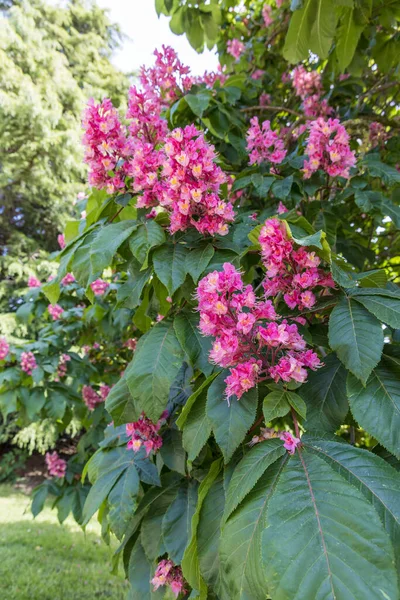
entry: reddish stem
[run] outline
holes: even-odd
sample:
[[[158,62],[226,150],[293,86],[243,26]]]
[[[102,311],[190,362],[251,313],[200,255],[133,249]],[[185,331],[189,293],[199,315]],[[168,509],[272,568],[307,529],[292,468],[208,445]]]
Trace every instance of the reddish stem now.
[[[295,410],[294,410],[292,406],[291,411],[291,413],[294,425],[296,436],[296,437],[300,438],[300,432],[298,423]]]

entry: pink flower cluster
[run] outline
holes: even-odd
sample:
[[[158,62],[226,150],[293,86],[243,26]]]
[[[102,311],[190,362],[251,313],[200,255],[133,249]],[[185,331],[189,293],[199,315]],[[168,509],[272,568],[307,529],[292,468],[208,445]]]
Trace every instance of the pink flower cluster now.
[[[214,147],[206,142],[202,133],[193,125],[188,125],[184,129],[176,128],[165,140],[164,151],[166,159],[163,163],[163,193],[159,203],[171,213],[171,222],[170,229],[171,233],[193,226],[202,234],[218,235],[225,235],[228,231],[227,223],[234,220],[234,213],[232,205],[222,200],[219,195],[221,185],[227,182],[227,178],[222,169],[215,164],[216,157]]]
[[[71,362],[71,358],[67,353],[66,355],[65,353],[60,356],[58,365],[57,370],[57,374],[55,378],[55,381],[61,381],[59,380],[66,376],[67,372],[67,364],[70,360]]]
[[[126,129],[121,125],[118,113],[109,99],[105,99],[98,105],[91,98],[84,113],[82,125],[85,130],[83,141],[85,149],[85,161],[89,166],[89,183],[99,189],[106,188],[108,193],[112,194],[116,191],[125,187],[125,173],[120,167],[120,161],[132,154],[132,145],[126,135]]]
[[[20,359],[20,361],[21,369],[29,375],[31,375],[33,370],[38,367],[37,366],[35,355],[30,351],[26,352],[22,352]]]
[[[55,305],[49,304],[48,307],[48,311],[54,321],[59,320],[64,311],[64,310],[60,305],[56,304]]]
[[[271,18],[272,8],[269,4],[265,4],[262,9],[262,15],[264,22],[265,27],[268,28],[274,21],[272,17]]]
[[[328,104],[327,99],[321,99],[321,95],[323,91],[320,73],[314,70],[308,72],[303,65],[299,65],[292,71],[292,83],[296,93],[303,101],[303,108],[305,116],[313,118],[327,116],[333,113],[333,109]]]
[[[349,142],[349,136],[345,128],[338,119],[327,119],[319,118],[309,124],[310,133],[307,142],[306,153],[309,159],[304,162],[304,178],[309,178],[313,173],[319,169],[323,170],[333,177],[339,176],[349,179],[349,169],[355,165],[356,161],[355,153],[350,149]]]
[[[271,300],[257,298],[251,285],[244,286],[241,275],[231,263],[224,263],[222,272],[214,271],[200,281],[197,288],[198,308],[200,312],[200,321],[199,328],[203,335],[216,337],[209,355],[211,361],[223,367],[230,367],[230,375],[225,379],[227,400],[234,395],[238,399],[260,381],[268,379],[304,382],[307,376],[306,367],[314,369],[321,365],[318,356],[310,350],[306,350],[306,343],[298,331],[296,323],[291,324],[285,319],[281,319],[277,314]]]
[[[123,346],[128,348],[128,349],[133,351],[136,349],[137,341],[136,339],[132,338],[131,338],[124,342]]]
[[[96,280],[90,284],[90,286],[93,292],[96,296],[99,296],[104,295],[110,284],[102,279],[98,279]]]
[[[57,240],[61,250],[65,248],[66,244],[65,238],[64,234],[60,234],[57,236]]]
[[[244,43],[237,39],[232,39],[234,40],[228,40],[227,45],[227,52],[236,59],[237,59],[242,55],[245,50],[245,46]]]
[[[126,447],[136,452],[144,445],[147,457],[152,451],[156,452],[162,447],[162,438],[158,433],[161,427],[165,422],[168,412],[164,411],[156,425],[142,413],[138,421],[126,424],[126,434],[131,438]]]
[[[100,384],[100,388],[99,389],[102,400],[105,401],[112,387],[105,384]]]
[[[261,230],[259,238],[263,263],[266,268],[266,278],[263,283],[264,292],[267,297],[274,296],[281,293],[285,302],[289,308],[302,310],[313,307],[317,299],[312,290],[318,287],[323,292],[328,288],[335,286],[330,274],[319,268],[320,260],[314,251],[309,251],[303,247],[296,249],[293,242],[289,237],[285,222],[273,218],[267,220]]]
[[[45,456],[45,461],[50,475],[55,477],[62,478],[65,476],[67,465],[66,461],[63,459],[61,459],[56,451],[51,453],[47,452]]]
[[[36,288],[41,286],[41,283],[39,279],[34,276],[29,276],[28,281],[28,287],[31,288]]]
[[[10,347],[5,338],[4,337],[0,337],[0,360],[4,360],[7,356],[10,349]]]
[[[61,284],[65,286],[75,282],[76,281],[74,275],[71,273],[67,273],[61,280]]]
[[[372,122],[369,126],[369,142],[373,148],[377,146],[383,146],[385,142],[389,137],[387,132],[385,126],[378,122]]]
[[[180,593],[186,593],[185,583],[183,577],[182,571],[180,566],[175,566],[171,560],[163,559],[158,564],[154,576],[151,581],[155,592],[158,588],[166,585],[170,587],[176,598],[178,597]]]
[[[250,121],[251,125],[247,133],[247,149],[250,153],[250,164],[260,164],[265,161],[268,161],[275,164],[280,164],[284,159],[287,153],[285,149],[283,140],[279,138],[279,134],[271,129],[269,120],[263,121],[261,128],[257,117],[253,117]]]
[[[321,75],[317,70],[307,71],[305,67],[301,64],[294,68],[292,74],[292,84],[297,96],[304,100],[308,96],[315,94],[320,95],[322,91]]]
[[[176,52],[172,47],[163,45],[161,51],[157,50],[153,51],[156,58],[154,67],[147,68],[143,66],[140,71],[140,81],[145,91],[149,91],[157,94],[164,103],[169,104],[177,98],[184,90],[188,90],[192,85],[192,79],[189,75],[190,71],[190,67],[186,66],[180,61]]]
[[[294,454],[297,447],[300,443],[301,441],[300,439],[294,436],[289,432],[285,431],[281,433],[280,438],[284,442],[283,447],[287,450],[289,454],[293,455]]]
[[[212,72],[205,71],[203,75],[199,76],[193,78],[193,83],[198,85],[205,84],[207,88],[213,88],[216,82],[219,82],[219,85],[223,85],[228,77],[223,71],[221,65],[218,65],[217,72],[211,71]]]
[[[85,404],[90,411],[94,410],[97,404],[104,402],[104,400],[92,387],[88,385],[84,385],[82,389],[82,397]]]

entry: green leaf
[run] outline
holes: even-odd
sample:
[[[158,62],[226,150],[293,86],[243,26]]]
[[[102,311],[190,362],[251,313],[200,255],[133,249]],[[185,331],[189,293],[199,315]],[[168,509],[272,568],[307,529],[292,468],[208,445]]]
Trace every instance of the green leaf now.
[[[165,320],[158,323],[139,340],[133,359],[126,371],[126,378],[128,386],[136,406],[155,422],[165,409],[168,401],[170,388],[176,377],[184,359],[184,354],[181,346],[176,336],[172,322]]]
[[[263,404],[263,411],[265,422],[267,423],[278,417],[282,417],[286,415],[290,410],[290,405],[286,395],[286,391],[282,389],[282,390],[270,392],[264,399]]]
[[[206,414],[207,392],[203,390],[196,402],[192,407],[185,421],[183,428],[183,445],[188,454],[188,461],[194,461],[208,440],[211,434],[211,424]]]
[[[58,301],[60,297],[61,293],[61,289],[59,283],[55,282],[49,282],[42,286],[42,290],[47,298],[51,304],[56,304]]]
[[[387,275],[385,269],[376,269],[367,272],[356,274],[354,275],[355,279],[359,281],[361,287],[370,288],[384,288],[387,284]]]
[[[334,281],[344,288],[352,288],[356,286],[356,282],[353,278],[353,273],[342,268],[342,264],[340,264],[334,260],[332,260],[331,265],[331,271]]]
[[[52,390],[49,390],[45,407],[50,417],[56,420],[58,419],[62,419],[65,413],[68,401],[68,396],[58,390]]]
[[[336,353],[348,370],[365,383],[373,369],[379,361],[383,347],[383,332],[379,321],[353,299],[344,296],[331,313],[329,324],[329,342],[331,347]]]
[[[197,549],[201,572],[204,579],[209,586],[217,592],[219,588],[219,545],[221,533],[221,520],[224,508],[225,497],[224,492],[223,477],[221,473],[215,480],[203,502],[200,512],[199,519],[199,524],[197,534]]]
[[[217,376],[220,373],[216,372],[209,376],[193,393],[188,399],[185,404],[180,415],[177,420],[176,423],[179,428],[182,428],[185,423],[190,412],[195,402],[202,392],[207,389],[212,382]]]
[[[275,439],[271,439],[256,445],[248,452],[235,468],[227,491],[225,509],[223,519],[225,522],[236,508],[251,491],[257,482],[265,472],[269,466],[279,458],[285,455],[286,451],[281,440]]]
[[[17,410],[17,401],[18,397],[17,390],[8,390],[0,394],[0,409],[4,420],[6,420],[7,416]]]
[[[148,560],[139,539],[138,539],[133,547],[129,560],[128,573],[128,577],[130,585],[129,596],[129,600],[161,600],[164,596],[165,589],[161,588],[155,592],[153,592],[153,587],[151,584],[151,580],[154,575],[156,564]]]
[[[308,447],[315,449],[318,453],[331,467],[362,492],[365,497],[372,503],[392,541],[398,563],[400,562],[400,474],[381,458],[368,451],[345,444],[326,440],[305,441],[303,437],[302,442]]]
[[[276,180],[272,187],[272,191],[275,196],[279,199],[284,200],[288,197],[289,193],[290,193],[293,182],[293,175],[291,175],[281,180]]]
[[[354,19],[354,8],[344,8],[342,14],[340,24],[337,31],[336,54],[339,64],[339,66],[342,72],[348,67],[352,60],[358,44],[364,26],[357,25]]]
[[[382,322],[394,328],[400,328],[400,298],[394,298],[378,295],[369,296],[367,295],[358,295],[355,293],[351,295],[355,300],[363,305],[367,310],[378,318]]]
[[[400,183],[400,174],[395,168],[388,165],[380,161],[376,154],[369,154],[364,157],[363,162],[369,171],[371,176],[380,178],[388,185],[392,185],[396,183]]]
[[[315,7],[314,21],[311,30],[311,35],[309,43],[310,50],[318,55],[321,60],[327,58],[335,35],[338,17],[338,13],[335,4],[333,0],[316,0]]]
[[[153,247],[161,245],[165,242],[165,234],[163,229],[157,222],[152,219],[148,219],[138,227],[129,240],[129,246],[133,255],[144,269],[148,267],[148,256],[149,252]]]
[[[153,255],[153,263],[155,271],[158,277],[168,290],[171,296],[184,282],[186,275],[186,263],[187,249],[179,243],[171,244],[167,244],[156,250]]]
[[[294,12],[291,18],[283,50],[283,55],[285,59],[291,63],[297,63],[307,58],[309,54],[309,44],[311,36],[311,31],[314,21],[315,13],[316,9],[315,0],[305,0],[301,9]]]
[[[228,520],[223,529],[221,538],[220,557],[223,573],[222,581],[225,593],[224,597],[239,600],[265,600],[266,596],[267,582],[265,576],[265,571],[260,560],[261,540],[262,532],[265,526],[265,516],[267,507],[287,459],[287,455],[271,465],[261,477],[252,491],[244,500],[242,504]],[[274,599],[278,600],[278,595]]]
[[[214,247],[210,244],[206,245],[192,250],[187,254],[186,259],[185,267],[186,271],[190,274],[195,284],[208,265],[214,254]]]
[[[347,390],[351,412],[356,420],[366,431],[372,435],[385,447],[396,456],[400,458],[400,365],[389,356],[384,354],[382,359],[378,366],[374,368],[364,387],[350,374],[347,381]]]
[[[191,525],[191,537],[189,543],[186,547],[182,561],[182,569],[184,577],[187,580],[191,587],[200,591],[199,598],[207,600],[207,587],[201,574],[200,569],[197,546],[197,533],[200,513],[204,500],[221,469],[222,463],[221,458],[212,463],[209,471],[201,483],[198,492],[197,506],[192,518]]]
[[[49,493],[49,487],[44,483],[33,489],[32,496],[31,511],[34,518],[43,510],[45,502]]]
[[[394,204],[387,198],[385,198],[381,206],[381,210],[383,215],[390,217],[394,224],[397,229],[400,229],[400,207]]]
[[[142,520],[141,529],[141,542],[148,558],[154,560],[166,552],[162,536],[162,520],[166,512],[176,496],[177,492],[177,486],[167,489],[163,488],[163,493],[158,496],[151,504],[151,508]]]
[[[98,230],[94,239],[90,247],[90,260],[94,276],[101,275],[104,269],[110,265],[115,254],[124,241],[134,232],[138,224],[134,221],[123,221],[116,223],[104,226]]]
[[[297,394],[291,391],[286,391],[286,398],[290,405],[296,412],[299,415],[304,419],[306,418],[307,406],[303,399]]]
[[[133,309],[140,305],[141,295],[145,286],[149,280],[151,273],[151,269],[141,270],[140,263],[134,259],[130,263],[128,280],[117,290],[117,299],[118,307],[128,308]]]
[[[175,429],[168,429],[163,435],[163,443],[160,450],[160,454],[166,466],[173,471],[175,471],[185,476],[186,474],[186,454],[182,445],[182,433]]]
[[[236,449],[240,444],[253,423],[256,415],[258,399],[258,392],[256,388],[251,389],[242,396],[239,401],[232,399],[229,406],[224,394],[226,386],[224,380],[229,372],[224,371],[214,380],[208,390],[206,411],[207,415],[211,422],[212,429],[216,440],[224,456],[225,464],[229,461]]]
[[[359,490],[350,484],[321,458],[309,452],[296,453],[288,462],[281,474],[274,494],[267,506],[266,527],[262,536],[262,553],[269,593],[275,600],[322,597],[332,600],[342,598],[396,598],[398,593],[393,553],[389,538],[373,507]]]
[[[83,509],[83,525],[87,524],[96,511],[97,511],[129,464],[125,457],[125,461],[121,460],[120,448],[115,448],[110,451],[101,454],[98,473],[98,477],[90,490]]]
[[[202,117],[203,113],[208,107],[210,103],[211,99],[211,94],[204,91],[194,94],[185,94],[184,99],[194,114],[199,117]]]
[[[111,389],[106,399],[105,405],[113,420],[115,426],[118,426],[127,423],[136,421],[139,417],[140,413],[135,406],[126,381],[125,377],[122,377]]]
[[[191,364],[194,369],[199,369],[204,375],[209,376],[214,368],[208,361],[208,357],[212,343],[211,338],[204,337],[200,332],[198,327],[199,323],[199,317],[198,313],[185,311],[179,313],[174,320],[174,326],[176,335],[183,349],[187,355]]]
[[[344,420],[348,411],[348,403],[346,393],[346,382],[347,372],[338,358],[332,353],[323,359],[324,366],[316,371],[310,371],[308,377],[307,382],[300,387],[298,391],[306,403],[307,409],[307,418],[304,425],[308,429],[313,429],[321,431],[333,432],[337,430]]]
[[[134,465],[132,465],[127,468],[111,491],[108,497],[109,507],[109,512],[108,517],[111,529],[118,539],[121,540],[126,530],[128,524],[137,506],[137,499],[140,485],[138,473]]]
[[[191,522],[196,509],[198,490],[198,484],[194,481],[190,481],[181,485],[179,489],[176,497],[166,512],[162,522],[162,530],[165,546],[170,558],[177,564],[181,563],[186,548],[191,537]]]

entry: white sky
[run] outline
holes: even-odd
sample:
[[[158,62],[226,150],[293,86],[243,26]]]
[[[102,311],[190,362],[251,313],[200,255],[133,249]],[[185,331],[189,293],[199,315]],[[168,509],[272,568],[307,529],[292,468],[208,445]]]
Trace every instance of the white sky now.
[[[130,72],[136,70],[143,64],[150,66],[154,61],[152,54],[155,48],[161,48],[162,44],[172,46],[177,52],[181,61],[185,64],[190,66],[193,74],[200,75],[206,70],[216,70],[218,62],[216,54],[205,49],[202,54],[197,54],[191,47],[185,35],[177,36],[169,30],[169,19],[162,15],[158,18],[156,13],[154,0],[97,0],[98,5],[109,10],[110,20],[119,24],[122,30],[130,39],[125,41],[121,50],[115,54],[113,61],[118,68],[125,72]]]

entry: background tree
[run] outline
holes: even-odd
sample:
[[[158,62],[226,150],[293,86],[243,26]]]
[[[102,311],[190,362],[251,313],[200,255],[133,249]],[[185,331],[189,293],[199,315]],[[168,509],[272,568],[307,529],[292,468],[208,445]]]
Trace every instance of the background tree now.
[[[117,70],[110,61],[113,50],[118,47],[121,37],[119,28],[110,22],[104,10],[80,0],[72,0],[62,7],[47,4],[41,0],[19,0],[5,5],[0,21],[0,246],[0,281],[0,302],[4,310],[9,310],[7,298],[11,297],[12,287],[25,281],[32,270],[42,264],[42,276],[48,276],[49,268],[41,262],[46,258],[45,252],[58,249],[57,235],[62,229],[78,192],[82,190],[86,178],[81,143],[81,114],[88,97],[100,98],[109,96],[118,107],[124,100],[128,84],[127,77]]]

